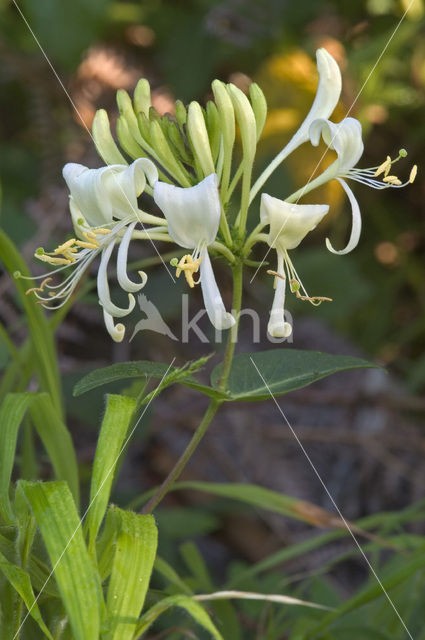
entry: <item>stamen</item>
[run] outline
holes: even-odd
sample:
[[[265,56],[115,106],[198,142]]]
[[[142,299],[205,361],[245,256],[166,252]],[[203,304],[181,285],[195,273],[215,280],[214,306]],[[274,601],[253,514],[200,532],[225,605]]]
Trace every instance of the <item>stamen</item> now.
[[[200,257],[194,260],[190,254],[185,254],[176,265],[174,260],[173,266],[176,266],[176,277],[179,277],[182,271],[184,272],[186,280],[190,288],[192,288],[197,284],[199,284],[200,280],[194,281],[193,274],[198,272],[202,258]]]
[[[68,265],[72,263],[72,262],[73,261],[68,258],[64,258],[54,257],[44,253],[40,254],[36,252],[35,254],[34,254],[36,258],[44,262],[46,262],[53,265]]]
[[[417,165],[414,165],[411,170],[409,177],[409,183],[413,183],[417,175]]]
[[[387,156],[386,160],[377,168],[374,174],[374,177],[376,177],[383,173],[384,173],[386,177],[391,167],[391,157]]]
[[[383,182],[393,185],[400,186],[402,183],[397,176],[393,175],[387,175],[387,176],[383,178]]]
[[[299,292],[300,286],[301,286],[298,280],[292,279],[294,280],[290,280],[290,288],[291,292],[296,294],[296,298],[304,301],[308,301],[314,305],[314,306],[318,306],[324,301],[332,302],[333,300],[331,298],[322,296],[315,296],[311,297],[306,295],[301,295]]]
[[[71,239],[58,246],[54,251],[53,254],[56,255],[63,253],[68,250],[75,251],[77,250],[73,247],[73,246],[75,242],[75,238],[71,238]]]
[[[52,280],[52,277],[46,277],[42,282],[39,287],[34,287],[29,289],[25,292],[27,296],[29,293],[36,292],[43,292],[44,287]]]

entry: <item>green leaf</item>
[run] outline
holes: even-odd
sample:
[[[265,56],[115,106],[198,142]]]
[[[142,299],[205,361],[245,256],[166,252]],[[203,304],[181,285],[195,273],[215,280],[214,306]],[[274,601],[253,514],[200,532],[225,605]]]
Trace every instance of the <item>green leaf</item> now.
[[[34,397],[30,394],[21,393],[23,394],[8,394],[4,400],[0,408],[0,422],[1,426],[0,433],[0,514],[5,521],[9,524],[14,522],[14,516],[9,497],[9,490],[15,455],[19,427],[28,408]]]
[[[51,328],[42,310],[33,297],[26,294],[26,290],[35,284],[31,279],[24,280],[18,279],[14,281],[27,318],[31,344],[35,359],[38,379],[41,389],[50,393],[54,405],[59,414],[62,414],[60,377],[53,335]],[[29,276],[28,268],[14,244],[6,234],[0,228],[0,259],[11,276],[16,272],[20,272],[24,276]]]
[[[50,458],[57,478],[67,481],[76,500],[78,500],[79,489],[78,484],[78,468],[75,453],[70,435],[47,394],[19,393],[12,393],[7,395],[0,409],[0,423],[2,427],[0,431],[0,514],[9,523],[14,521],[14,516],[10,505],[9,496],[10,482],[15,456],[18,431],[27,410],[29,408],[35,426]]]
[[[132,640],[141,610],[142,610],[152,571],[157,549],[157,530],[153,516],[149,515],[140,515],[116,508],[116,513],[119,519],[119,530],[116,541],[115,552],[107,596],[107,608],[112,629],[111,640]]]
[[[89,549],[94,550],[95,541],[108,504],[116,466],[125,440],[131,418],[135,409],[136,401],[132,398],[116,395],[108,395],[105,415],[102,424],[97,445],[93,468],[91,483],[90,499],[87,523],[89,534]]]
[[[25,603],[29,613],[38,624],[45,635],[51,640],[54,640],[51,634],[43,620],[36,600],[28,573],[20,567],[9,562],[5,556],[0,551],[0,571],[2,571],[4,575]]]
[[[155,561],[154,566],[154,570],[156,571],[172,584],[176,586],[180,591],[183,591],[190,595],[192,594],[192,590],[189,587],[180,577],[171,565],[170,565],[162,558],[157,555]]]
[[[173,607],[179,607],[185,609],[190,616],[200,625],[211,634],[215,640],[223,640],[222,636],[203,607],[189,596],[185,595],[177,595],[168,597],[162,600],[149,609],[142,617],[139,622],[136,630],[135,637],[138,637],[146,631],[156,620],[162,613]]]
[[[100,621],[101,593],[98,577],[95,573],[84,541],[79,517],[70,490],[65,482],[53,482],[45,483],[20,481],[20,485],[32,509],[48,553],[64,606],[67,612],[75,640],[93,640],[99,636]]]
[[[262,352],[237,354],[234,358],[226,386],[229,400],[237,400],[254,401],[270,399],[271,394],[278,396],[309,385],[318,380],[334,373],[352,369],[378,367],[373,363],[355,357],[335,355],[318,352],[289,349],[275,349]],[[221,374],[221,363],[212,371],[211,380],[213,388],[217,388]]]
[[[152,378],[161,379],[167,374],[162,386],[178,382],[212,397],[224,399],[226,395],[219,391],[198,382],[192,375],[192,373],[202,367],[208,358],[204,358],[194,363],[189,363],[185,368],[170,367],[166,364],[147,361],[140,361],[120,363],[96,370],[83,377],[75,386],[73,394],[77,396],[108,383],[129,379],[138,378]]]

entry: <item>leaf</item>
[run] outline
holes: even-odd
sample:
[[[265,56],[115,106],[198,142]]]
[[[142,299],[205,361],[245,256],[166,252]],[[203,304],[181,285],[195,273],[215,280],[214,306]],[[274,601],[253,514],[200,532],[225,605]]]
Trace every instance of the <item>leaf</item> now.
[[[127,362],[115,364],[104,368],[95,370],[85,376],[75,385],[73,395],[77,396],[108,383],[129,379],[138,378],[151,378],[162,379],[169,372],[163,382],[163,386],[177,382],[206,394],[208,396],[222,399],[226,398],[226,394],[198,382],[191,374],[200,368],[206,362],[207,358],[203,358],[195,363],[190,363],[184,368],[171,367],[163,363],[144,361]]]
[[[207,631],[208,631],[215,640],[223,640],[222,636],[205,610],[194,600],[190,596],[184,595],[178,595],[165,598],[153,606],[143,615],[138,624],[135,635],[136,638],[145,632],[156,620],[160,615],[172,607],[179,607],[185,609],[190,616]]]
[[[335,355],[318,352],[289,349],[275,349],[261,352],[237,354],[234,358],[226,386],[228,400],[251,401],[270,399],[271,394],[278,396],[309,385],[318,380],[337,372],[353,369],[378,367],[373,363],[356,357]],[[211,377],[212,388],[217,388],[219,383],[222,363],[213,370]]]
[[[18,431],[26,411],[30,410],[35,426],[50,458],[57,478],[67,481],[76,500],[78,500],[79,489],[78,484],[78,468],[75,453],[70,435],[47,394],[19,393],[12,393],[7,395],[0,409],[0,423],[2,427],[0,431],[0,513],[8,523],[15,521],[9,498],[9,490],[11,477],[15,456]]]
[[[1,427],[0,432],[0,514],[7,524],[12,524],[14,521],[14,516],[10,502],[9,495],[10,484],[14,461],[19,427],[30,403],[33,401],[33,395],[23,393],[21,394],[8,394],[4,400],[0,408],[0,423]]]
[[[155,561],[154,566],[154,570],[156,571],[172,584],[173,584],[180,590],[185,592],[189,595],[191,595],[192,591],[188,585],[182,580],[172,566],[170,565],[163,559],[157,555]]]
[[[94,460],[91,482],[90,499],[87,522],[89,534],[89,549],[94,550],[95,541],[108,504],[116,466],[125,440],[131,418],[135,409],[136,401],[130,397],[115,395],[108,395],[105,415],[101,427]]]
[[[157,549],[157,530],[153,516],[149,515],[141,515],[115,508],[119,521],[119,530],[116,541],[115,552],[107,596],[107,610],[109,614],[112,628],[111,636],[112,640],[132,640],[139,615],[142,609],[149,584]]]
[[[51,640],[54,640],[51,634],[43,620],[36,600],[28,573],[20,567],[9,562],[5,556],[0,551],[0,569],[4,575],[25,603],[29,613],[38,624],[45,635]]]
[[[35,359],[38,379],[41,389],[50,393],[54,405],[59,414],[62,414],[60,377],[53,335],[51,328],[41,308],[31,296],[26,295],[26,291],[35,283],[30,280],[15,279],[15,284],[27,318],[31,344]],[[4,231],[0,229],[0,259],[11,276],[18,271],[24,276],[29,276],[28,268],[16,247]]]
[[[20,485],[30,505],[35,517],[48,553],[64,606],[67,612],[75,640],[93,640],[99,637],[101,596],[99,580],[94,571],[83,537],[80,520],[70,491],[66,483],[61,481],[47,483],[20,481]]]

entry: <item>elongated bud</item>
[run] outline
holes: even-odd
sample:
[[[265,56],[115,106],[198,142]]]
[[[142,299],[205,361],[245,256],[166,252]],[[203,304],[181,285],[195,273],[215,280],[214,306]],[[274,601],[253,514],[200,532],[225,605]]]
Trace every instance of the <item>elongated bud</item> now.
[[[134,139],[142,146],[144,142],[139,129],[136,115],[134,112],[132,102],[128,93],[123,89],[118,90],[116,98],[119,111],[122,117],[126,120],[128,127],[129,132]]]
[[[257,138],[257,127],[254,112],[248,99],[244,93],[239,88],[232,84],[228,84],[227,89],[232,101],[235,111],[241,135],[244,155],[247,160],[252,163],[255,155]]]
[[[101,109],[96,112],[92,126],[92,133],[94,142],[98,153],[106,164],[128,164],[127,162],[121,153],[111,133],[109,119],[107,113],[104,109]]]
[[[251,101],[253,111],[255,116],[257,132],[257,142],[261,136],[266,121],[267,115],[267,104],[266,99],[263,92],[260,87],[255,83],[251,83],[249,90]]]
[[[187,121],[187,110],[185,106],[181,100],[177,100],[175,103],[175,111],[177,123],[178,123],[180,127],[183,127],[184,123],[185,125]]]
[[[153,120],[150,124],[150,135],[152,147],[167,171],[183,186],[191,186],[191,183],[184,168],[174,155],[166,138],[165,137],[158,120]]]
[[[151,105],[151,94],[149,82],[144,78],[143,78],[138,81],[134,91],[133,98],[134,109],[135,113],[143,113],[148,116]]]
[[[168,129],[168,138],[171,144],[172,144],[183,161],[188,164],[192,164],[193,159],[190,155],[188,150],[185,145],[184,141],[181,135],[180,130],[175,122],[170,122]]]
[[[193,149],[198,161],[204,176],[205,177],[215,172],[215,169],[210,146],[208,134],[203,113],[200,106],[196,101],[189,104],[187,123],[188,132],[192,145]]]
[[[146,142],[150,144],[150,124],[149,117],[144,113],[140,111],[137,115],[137,119],[138,125],[141,135]]]
[[[147,156],[142,146],[138,144],[130,132],[128,122],[122,114],[117,120],[116,127],[117,136],[122,147],[127,154],[134,159]]]
[[[206,120],[208,133],[210,144],[211,149],[214,162],[216,162],[220,148],[221,134],[220,123],[220,119],[216,105],[212,101],[208,101],[206,108]]]
[[[235,138],[235,113],[232,101],[224,83],[218,80],[214,80],[212,84],[212,88],[220,119],[225,151],[231,154]]]

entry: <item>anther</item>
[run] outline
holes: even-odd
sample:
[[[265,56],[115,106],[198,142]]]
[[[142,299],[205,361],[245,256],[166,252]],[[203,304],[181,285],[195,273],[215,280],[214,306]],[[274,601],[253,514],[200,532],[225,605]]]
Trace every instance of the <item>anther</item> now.
[[[384,176],[383,181],[385,183],[398,186],[402,184],[402,183],[397,176],[393,175],[389,175],[385,177]]]
[[[34,287],[29,289],[25,292],[27,296],[29,293],[36,292],[43,292],[44,288],[47,284],[47,283],[51,281],[53,279],[50,277],[46,277],[42,282],[39,287]]]
[[[411,183],[413,183],[416,177],[417,173],[417,165],[414,165],[412,168],[410,173],[408,182]]]
[[[391,160],[390,156],[387,156],[386,160],[376,169],[374,176],[376,177],[383,173],[384,173],[386,177],[388,173],[391,166]]]

